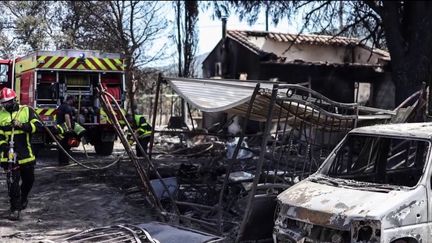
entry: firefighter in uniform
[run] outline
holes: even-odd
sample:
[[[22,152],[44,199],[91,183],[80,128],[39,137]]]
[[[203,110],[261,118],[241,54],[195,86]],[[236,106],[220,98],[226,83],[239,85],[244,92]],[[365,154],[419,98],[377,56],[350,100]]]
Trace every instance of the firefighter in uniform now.
[[[138,140],[145,152],[147,152],[147,147],[151,137],[152,128],[146,121],[145,117],[142,115],[135,115],[133,116],[129,114],[127,117],[128,121],[131,125],[134,130],[136,136],[137,136]],[[143,155],[140,150],[138,145],[136,145],[136,154],[139,158]]]
[[[61,137],[60,144],[66,151],[69,155],[71,147],[77,147],[79,144],[79,140],[81,140],[85,134],[85,129],[79,123],[74,120],[74,110],[73,106],[76,100],[74,96],[68,95],[64,103],[57,108],[56,123],[57,123],[55,132]],[[65,165],[69,164],[69,159],[68,155],[63,152],[63,150],[59,149],[58,161],[59,165]]]
[[[8,192],[10,199],[10,212],[9,219],[14,220],[19,220],[20,211],[27,207],[29,193],[33,185],[34,179],[34,168],[36,159],[33,153],[30,141],[31,134],[42,130],[42,123],[35,116],[34,111],[27,106],[20,106],[16,100],[16,94],[12,89],[4,88],[0,92],[0,103],[2,107],[0,111],[0,164],[7,173],[7,178]]]

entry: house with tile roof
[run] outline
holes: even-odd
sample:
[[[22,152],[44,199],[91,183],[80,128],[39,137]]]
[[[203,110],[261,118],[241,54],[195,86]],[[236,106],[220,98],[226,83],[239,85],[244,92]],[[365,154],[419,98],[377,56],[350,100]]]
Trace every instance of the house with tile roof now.
[[[394,108],[394,88],[389,71],[390,67],[390,55],[386,51],[369,47],[356,38],[339,37],[322,35],[293,34],[259,31],[227,30],[223,37],[202,63],[203,73],[204,78],[219,77],[230,79],[267,80],[276,80],[286,83],[306,83],[313,89],[325,95],[331,99],[342,102],[352,102],[359,101],[359,94],[365,93],[367,105],[383,108]]]

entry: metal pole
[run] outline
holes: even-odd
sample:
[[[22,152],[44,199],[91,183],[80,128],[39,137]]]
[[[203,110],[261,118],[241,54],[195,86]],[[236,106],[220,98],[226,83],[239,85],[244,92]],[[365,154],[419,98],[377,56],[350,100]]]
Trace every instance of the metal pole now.
[[[15,70],[16,56],[14,53],[13,58],[12,64],[11,77],[11,89],[15,90],[16,92],[15,86],[14,88],[15,84]]]
[[[237,156],[239,152],[240,148],[245,136],[247,123],[248,123],[254,102],[260,88],[260,83],[257,83],[251,97],[245,118],[238,143],[234,151],[232,159],[233,158],[234,160]],[[229,178],[229,174],[231,171],[233,167],[233,163],[232,162],[229,164],[229,168],[226,173],[224,179],[222,188],[219,196],[218,207],[219,233],[222,233],[222,223],[223,209],[222,205],[224,192],[227,186]]]
[[[236,243],[240,241],[249,219],[251,212],[252,205],[257,188],[259,182],[262,169],[265,158],[266,149],[268,140],[270,136],[270,131],[272,126],[272,122],[273,108],[276,101],[278,89],[278,84],[275,84],[273,87],[271,99],[268,109],[269,109],[267,115],[266,125],[262,140],[259,160],[257,164],[256,172],[249,196],[246,209],[236,240]]]
[[[149,151],[149,156],[151,159],[153,147],[154,141],[154,135],[156,124],[156,117],[159,99],[160,86],[161,86],[162,79],[162,75],[163,74],[159,73],[157,83],[155,98],[153,110],[152,125],[152,130],[150,142]]]
[[[195,130],[193,119],[190,108],[189,104],[187,102],[187,107],[188,111],[191,121],[192,129]]]
[[[145,170],[143,170],[139,163],[135,154],[129,144],[124,134],[121,129],[121,125],[120,125],[118,120],[115,115],[115,112],[109,100],[104,93],[102,89],[98,89],[102,103],[101,104],[105,110],[113,125],[121,141],[124,146],[126,151],[134,165],[141,180],[143,186],[145,190],[144,191],[147,195],[149,200],[162,216],[163,207],[158,199],[154,190],[151,184],[148,176]]]
[[[132,136],[137,145],[137,147],[142,151],[143,157],[150,169],[152,169],[155,174],[160,181],[165,190],[168,194],[173,204],[174,209],[178,215],[179,212],[174,199],[169,191],[169,190],[156,168],[153,164],[143,148],[138,141],[138,137],[132,132]],[[122,142],[126,150],[130,150],[139,165],[139,160],[138,160],[126,139],[124,134],[122,131],[117,119],[114,115],[113,118],[115,120],[114,124],[118,124],[115,127]],[[113,96],[105,91],[101,94],[108,97],[101,97],[109,102],[108,100],[111,99],[118,110],[121,110],[121,108],[118,104]],[[123,113],[120,113],[120,115],[125,122],[126,125],[130,132],[134,131]],[[147,174],[147,169],[143,169],[142,173],[146,176]],[[112,111],[111,103],[108,104]],[[132,161],[134,161],[132,157]]]
[[[268,31],[269,29],[269,20],[268,22],[269,18],[269,4],[266,0],[265,5],[266,5],[265,16],[265,31]]]

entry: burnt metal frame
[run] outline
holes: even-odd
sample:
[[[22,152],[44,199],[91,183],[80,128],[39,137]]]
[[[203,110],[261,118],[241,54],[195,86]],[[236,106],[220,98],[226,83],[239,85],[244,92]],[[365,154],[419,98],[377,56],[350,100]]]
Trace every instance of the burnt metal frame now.
[[[305,155],[309,154],[311,145],[316,143],[317,136],[311,139],[312,128],[319,128],[320,117],[322,112],[326,117],[325,123],[327,123],[327,116],[332,117],[332,124],[330,127],[330,137],[333,131],[333,126],[335,119],[339,119],[338,131],[342,130],[345,133],[357,126],[358,114],[358,105],[354,103],[350,104],[341,103],[333,101],[312,90],[303,87],[298,85],[289,85],[275,84],[271,93],[271,99],[269,104],[266,125],[261,145],[261,151],[257,166],[255,173],[255,177],[248,198],[246,210],[242,220],[236,240],[237,242],[241,241],[251,214],[254,200],[257,195],[257,190],[261,187],[265,186],[268,188],[281,188],[280,184],[274,182],[268,184],[266,176],[264,184],[259,184],[261,177],[264,173],[263,169],[266,151],[271,134],[271,128],[273,124],[273,114],[275,109],[275,105],[279,103],[279,112],[277,122],[278,126],[283,120],[283,134],[284,136],[289,121],[290,109],[293,103],[297,104],[295,114],[291,114],[294,118],[294,126],[297,119],[301,119],[300,129],[304,129],[304,125],[308,125],[310,133],[309,138],[305,135],[308,152]],[[316,125],[311,121],[307,121],[305,116],[303,118],[297,113],[300,105],[304,105],[304,112],[307,113],[307,106],[312,108],[311,113],[313,117],[315,111],[318,112],[318,121]],[[312,165],[309,169],[309,173],[305,174],[306,161],[303,161],[303,168],[301,177],[304,177],[312,173]],[[333,113],[323,109],[317,105],[323,105],[324,102],[337,113]],[[286,89],[285,97],[278,97],[279,91]],[[285,109],[287,113],[285,119],[281,119],[283,114],[282,109]],[[272,153],[275,153],[276,143],[275,141],[272,147]],[[283,149],[278,158],[279,162],[283,155],[284,151]],[[275,179],[279,168],[277,166],[274,171]],[[279,129],[276,129],[275,139],[277,141]],[[284,103],[289,103],[289,108],[284,107]],[[342,120],[345,120],[345,127],[342,127]],[[300,93],[301,98],[293,96]],[[348,120],[351,120],[351,126],[348,126]],[[253,106],[253,102],[250,102],[250,106]],[[314,159],[311,155],[308,159]],[[331,142],[331,136],[328,141]],[[325,125],[321,127],[325,129]],[[228,170],[227,174],[231,173]],[[300,134],[300,141],[302,139]],[[240,144],[236,146],[239,148]],[[296,172],[294,169],[294,176]]]
[[[183,219],[193,221],[200,224],[205,225],[212,227],[216,227],[218,234],[223,234],[222,230],[223,222],[223,207],[222,202],[224,194],[225,189],[229,178],[229,173],[226,174],[219,197],[219,203],[214,207],[209,206],[200,204],[187,202],[183,202],[175,200],[174,202],[176,209],[178,205],[186,205],[191,206],[197,208],[201,208],[209,210],[215,210],[216,208],[217,218],[216,223],[213,223],[182,215],[176,214],[174,215],[170,214],[170,215],[179,217],[179,219]],[[149,152],[149,156],[151,159],[154,143],[155,125],[159,101],[160,90],[162,83],[165,83],[161,75],[159,75],[157,83],[156,91],[155,104],[153,108],[152,123],[152,133],[150,141]],[[260,89],[260,83],[257,83],[254,89],[243,126],[245,128],[249,119],[252,109],[254,100]],[[245,136],[245,129],[243,129],[238,143],[233,154],[233,158],[236,158],[240,150],[242,142]],[[178,133],[187,133],[190,131],[181,131]],[[172,133],[176,133],[173,130]],[[231,165],[234,163],[230,163]],[[230,170],[232,169],[230,166]]]
[[[247,196],[247,206],[239,226],[239,231],[237,235],[237,241],[241,240],[243,234],[250,216],[253,202],[258,190],[263,188],[270,189],[283,189],[289,186],[285,183],[276,183],[275,178],[270,184],[266,177],[265,182],[260,184],[261,175],[266,171],[268,175],[270,171],[269,167],[264,170],[264,164],[266,160],[266,149],[270,140],[272,126],[274,113],[278,115],[277,120],[278,126],[281,122],[283,126],[283,130],[280,135],[278,128],[275,135],[275,141],[271,148],[272,154],[277,154],[276,159],[279,163],[288,147],[288,154],[293,148],[295,142],[297,142],[297,146],[302,143],[306,143],[307,151],[306,155],[311,154],[311,146],[318,146],[324,143],[324,138],[319,142],[316,133],[314,139],[310,139],[313,130],[309,128],[309,141],[307,138],[307,127],[321,129],[330,134],[328,141],[331,142],[332,133],[337,132],[341,132],[345,133],[357,126],[358,114],[358,105],[354,103],[349,104],[336,102],[329,99],[314,91],[299,85],[288,85],[273,83],[273,88],[271,91],[270,102],[268,106],[267,117],[265,129],[261,143],[259,157],[254,175],[255,175],[251,189]],[[243,128],[233,155],[232,159],[228,160],[228,169],[225,174],[217,205],[212,206],[196,203],[175,201],[175,205],[185,205],[206,210],[216,211],[218,218],[204,220],[190,217],[183,215],[172,215],[188,221],[193,221],[199,224],[208,226],[222,235],[224,222],[229,222],[224,220],[224,204],[223,200],[229,183],[229,175],[233,171],[233,167],[245,136],[245,130],[253,108],[256,96],[265,94],[268,90],[261,89],[260,83],[257,83],[250,100],[243,125]],[[278,136],[281,135],[283,139],[287,134],[287,127],[290,121],[290,117],[294,117],[293,126],[300,124],[298,128],[300,135],[296,141],[292,138],[293,134],[293,130],[289,131],[290,140],[288,144],[282,144],[282,150],[278,150],[280,154],[276,153]],[[159,75],[156,91],[156,97],[155,104],[153,108],[153,120],[152,133],[149,152],[151,157],[154,142],[155,124],[159,100],[160,87],[164,79]],[[293,173],[292,178],[296,176],[300,179],[305,177],[312,173],[312,165],[305,174],[306,164],[304,160],[302,168],[301,175],[297,175],[296,168],[291,172],[283,171],[284,175],[288,173]],[[308,122],[306,114],[308,106],[310,114],[318,113],[318,121],[310,120]],[[274,179],[278,173],[284,169],[277,166],[274,171]],[[321,122],[321,116],[326,116],[325,120]],[[190,133],[190,131],[181,131],[178,133]],[[332,122],[330,126],[325,126],[328,122]],[[306,138],[306,141],[302,141],[302,136]],[[313,158],[309,155],[305,160]],[[315,165],[318,167],[322,160]],[[291,110],[295,104],[295,111]],[[340,123],[334,125],[338,119]],[[285,97],[280,95],[285,93]],[[275,110],[279,110],[278,114]],[[345,119],[345,123],[341,122]]]

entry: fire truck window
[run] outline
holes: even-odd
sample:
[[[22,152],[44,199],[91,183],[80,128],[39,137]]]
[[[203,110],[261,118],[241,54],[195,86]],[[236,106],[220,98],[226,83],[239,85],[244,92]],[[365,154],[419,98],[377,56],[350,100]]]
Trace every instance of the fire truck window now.
[[[3,65],[5,64],[1,65],[0,66],[0,83],[6,83],[8,80],[8,65]]]
[[[53,92],[52,85],[50,84],[46,84],[40,83],[42,84],[38,84],[37,89],[38,99],[53,99]]]

